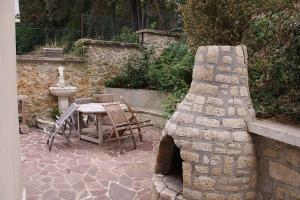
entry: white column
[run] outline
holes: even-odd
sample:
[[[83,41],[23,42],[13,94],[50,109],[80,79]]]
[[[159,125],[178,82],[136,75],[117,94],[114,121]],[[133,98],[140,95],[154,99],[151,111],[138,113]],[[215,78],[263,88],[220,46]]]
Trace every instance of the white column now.
[[[17,99],[16,72],[16,60],[15,37],[15,31],[14,0],[0,0],[0,200],[20,200],[22,197],[22,190],[20,166],[20,145],[18,129]]]

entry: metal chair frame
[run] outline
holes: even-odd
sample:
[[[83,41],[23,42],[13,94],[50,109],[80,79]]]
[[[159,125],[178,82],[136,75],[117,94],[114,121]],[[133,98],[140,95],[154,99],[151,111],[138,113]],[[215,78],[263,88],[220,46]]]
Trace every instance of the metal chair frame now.
[[[60,129],[62,131],[62,135],[65,136],[65,137],[69,144],[70,143],[71,129],[75,130],[76,132],[76,129],[73,124],[71,116],[76,111],[79,106],[75,103],[72,103],[61,115],[55,122],[54,125],[50,131],[47,131],[45,128],[44,130],[48,135],[47,144],[49,147],[49,151],[51,151],[54,140],[56,136]],[[67,125],[68,125],[70,129],[70,132],[68,136],[65,132]]]

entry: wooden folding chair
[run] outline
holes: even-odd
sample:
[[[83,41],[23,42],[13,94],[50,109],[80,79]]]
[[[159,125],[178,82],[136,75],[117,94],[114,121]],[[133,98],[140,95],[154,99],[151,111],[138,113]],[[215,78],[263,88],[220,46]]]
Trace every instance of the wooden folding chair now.
[[[44,130],[48,135],[47,144],[49,147],[49,151],[51,151],[53,143],[57,133],[60,131],[62,131],[62,135],[67,139],[68,143],[70,143],[71,130],[72,129],[76,131],[76,128],[74,127],[72,122],[71,119],[72,114],[74,113],[79,106],[78,104],[72,103],[61,115],[56,121],[54,124],[54,125],[50,131],[47,131],[45,128]],[[67,125],[69,125],[70,131],[69,135],[65,133],[65,131],[67,127]]]
[[[120,96],[120,98],[122,101],[126,106],[128,110],[131,114],[131,118],[130,116],[129,121],[133,127],[133,129],[138,129],[138,132],[141,143],[142,141],[142,133],[141,128],[149,126],[152,126],[153,124],[154,123],[150,120],[139,121],[136,114],[130,106],[124,99],[123,96]]]
[[[131,136],[133,142],[134,148],[135,150],[136,148],[136,144],[133,132],[131,125],[129,121],[119,102],[114,102],[116,103],[103,104],[104,108],[105,108],[107,113],[109,117],[112,122],[113,129],[110,134],[108,138],[108,140],[110,139],[117,138],[121,154],[123,152],[121,145],[121,141],[120,140],[122,137]],[[129,130],[129,134],[128,132]]]

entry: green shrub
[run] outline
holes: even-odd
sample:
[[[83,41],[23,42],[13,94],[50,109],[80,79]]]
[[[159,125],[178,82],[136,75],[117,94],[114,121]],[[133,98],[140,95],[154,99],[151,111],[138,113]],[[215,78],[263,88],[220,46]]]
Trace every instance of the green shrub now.
[[[139,39],[138,34],[133,31],[130,29],[126,27],[124,27],[119,34],[113,37],[113,41],[123,42],[130,43],[138,43]]]
[[[38,29],[33,29],[24,27],[16,27],[16,48],[17,54],[20,54],[32,51],[33,50],[35,46],[42,45],[46,42],[45,41],[44,33],[42,30]]]
[[[247,34],[247,38],[245,38],[245,43],[250,47],[250,86],[253,103],[258,116],[261,117],[274,117],[282,121],[292,121],[298,123],[300,122],[300,38],[300,29],[295,20],[299,19],[300,16],[298,12],[293,13],[289,9],[278,13],[269,15],[262,16],[252,22],[251,27]]]
[[[169,116],[175,111],[177,103],[181,102],[187,92],[192,80],[192,72],[194,60],[194,56],[190,53],[186,44],[178,43],[170,46],[169,48],[165,49],[161,56],[157,59],[153,60],[151,58],[151,52],[146,52],[142,57],[129,62],[126,68],[117,76],[109,80],[104,84],[108,87],[133,88],[139,88],[159,90],[171,93],[171,96],[167,98],[163,105],[165,109],[165,115]]]
[[[148,76],[148,67],[149,67],[151,51],[147,51],[139,58],[133,58],[128,60],[130,60],[125,68],[121,71],[119,75],[105,82],[105,86],[109,87],[128,88],[148,88],[149,77]]]

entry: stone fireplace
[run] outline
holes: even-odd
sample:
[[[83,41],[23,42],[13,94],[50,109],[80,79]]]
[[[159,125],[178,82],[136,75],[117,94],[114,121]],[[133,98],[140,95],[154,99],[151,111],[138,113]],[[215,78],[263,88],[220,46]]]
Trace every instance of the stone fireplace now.
[[[251,137],[247,130],[245,121],[253,120],[255,114],[250,98],[248,86],[247,55],[245,46],[205,46],[199,48],[196,54],[195,65],[193,73],[193,81],[190,89],[184,100],[178,105],[177,110],[166,124],[160,144],[155,171],[155,175],[153,179],[154,189],[153,199],[158,200],[177,199],[202,200],[256,200],[256,186],[257,182],[255,148]]]

